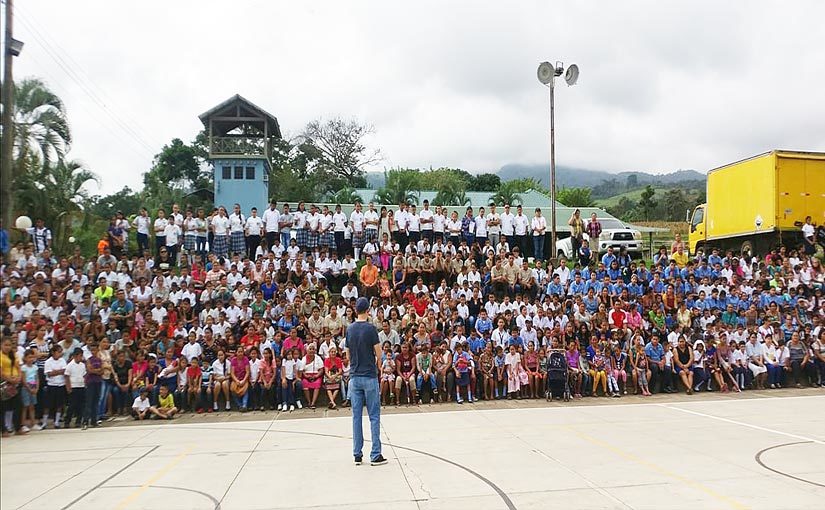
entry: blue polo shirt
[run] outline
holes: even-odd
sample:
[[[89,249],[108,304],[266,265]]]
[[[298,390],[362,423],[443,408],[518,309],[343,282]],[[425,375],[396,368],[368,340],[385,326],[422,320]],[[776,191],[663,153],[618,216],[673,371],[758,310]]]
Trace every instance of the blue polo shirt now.
[[[645,347],[645,353],[652,361],[657,362],[662,360],[664,356],[664,351],[663,347],[661,343],[654,347],[651,341]]]

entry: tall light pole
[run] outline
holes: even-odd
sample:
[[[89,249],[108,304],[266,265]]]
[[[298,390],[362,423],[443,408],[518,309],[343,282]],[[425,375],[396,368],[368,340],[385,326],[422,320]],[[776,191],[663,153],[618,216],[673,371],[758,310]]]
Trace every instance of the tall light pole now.
[[[3,135],[2,146],[2,157],[0,157],[0,209],[4,229],[12,228],[13,199],[12,186],[14,140],[13,115],[13,107],[14,86],[12,68],[13,58],[19,55],[22,49],[23,43],[13,38],[13,0],[5,0],[6,8],[5,16],[4,67],[2,90],[2,103],[3,107],[2,120]]]
[[[556,257],[556,189],[555,166],[554,99],[554,81],[556,77],[565,74],[564,79],[569,86],[575,85],[579,74],[578,66],[574,64],[569,65],[565,73],[563,63],[557,61],[555,65],[548,62],[542,62],[539,66],[537,72],[537,76],[540,82],[548,87],[550,99],[550,180],[551,202],[551,225],[550,258]]]

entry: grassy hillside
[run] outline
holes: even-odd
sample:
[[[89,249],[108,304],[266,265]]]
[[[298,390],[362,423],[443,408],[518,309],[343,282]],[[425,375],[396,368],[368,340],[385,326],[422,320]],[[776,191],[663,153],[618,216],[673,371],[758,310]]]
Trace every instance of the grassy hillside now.
[[[595,200],[597,206],[604,208],[616,206],[623,197],[635,202],[639,201],[644,188],[643,188],[622,193],[606,198]],[[662,196],[667,190],[667,188],[663,188],[655,187],[656,196]]]

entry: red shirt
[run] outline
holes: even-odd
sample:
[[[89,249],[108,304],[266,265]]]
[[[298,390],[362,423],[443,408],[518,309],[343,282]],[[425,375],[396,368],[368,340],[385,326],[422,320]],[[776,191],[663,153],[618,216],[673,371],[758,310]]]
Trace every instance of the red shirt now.
[[[246,349],[260,345],[260,335],[253,332],[253,333],[242,336],[240,343]]]
[[[622,310],[615,310],[611,313],[611,317],[616,328],[623,328],[626,318],[626,313]]]
[[[425,297],[420,299],[416,298],[412,303],[413,308],[415,309],[416,313],[419,317],[423,317],[426,313],[427,308],[429,303]]]

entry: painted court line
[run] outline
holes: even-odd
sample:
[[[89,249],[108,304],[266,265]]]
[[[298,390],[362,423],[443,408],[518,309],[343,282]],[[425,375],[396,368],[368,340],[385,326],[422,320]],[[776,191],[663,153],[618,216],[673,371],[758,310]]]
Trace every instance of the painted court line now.
[[[190,445],[187,449],[157,471],[152,477],[137,488],[119,503],[116,507],[117,510],[121,510],[125,508],[141,495],[144,491],[170,471],[187,456],[194,447],[194,445]]]
[[[738,501],[734,499],[719,493],[707,486],[699,482],[675,473],[664,467],[646,460],[613,445],[583,433],[569,426],[568,431],[582,439],[601,448],[606,449],[620,457],[645,467],[654,472],[662,474],[680,482],[685,485],[700,491],[733,508],[740,510],[748,508]]]
[[[667,404],[658,404],[660,407],[678,411],[698,416],[725,422],[762,431],[815,443],[822,445],[825,445],[825,441],[819,440],[805,436],[782,431],[727,418],[682,408]]]

